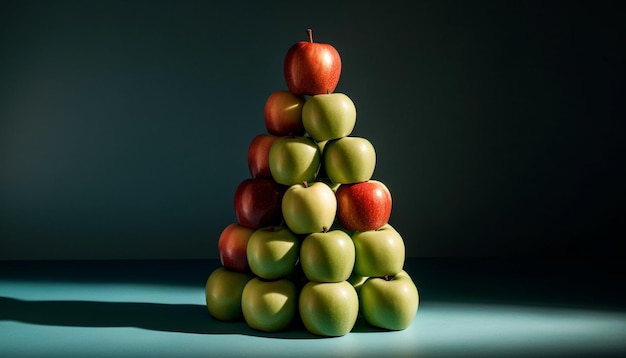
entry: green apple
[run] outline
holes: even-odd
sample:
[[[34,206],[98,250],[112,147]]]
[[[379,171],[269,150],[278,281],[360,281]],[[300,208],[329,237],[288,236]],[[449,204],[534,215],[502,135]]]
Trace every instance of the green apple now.
[[[205,298],[207,307],[210,314],[217,319],[224,321],[235,321],[242,318],[242,310],[241,306],[243,289],[250,279],[254,278],[253,274],[241,272],[231,271],[223,267],[219,267],[210,274],[206,282],[205,289]]]
[[[272,280],[284,277],[292,273],[299,257],[300,243],[299,239],[285,226],[272,226],[255,230],[249,238],[246,253],[250,270],[256,275],[264,279]]]
[[[344,137],[335,140],[331,140],[325,145],[323,155],[323,166],[328,177],[335,183],[345,184],[363,182],[369,180],[373,175],[376,164],[376,153],[374,148],[370,141],[365,138],[359,137]]]
[[[324,178],[317,176],[319,177],[315,180],[322,182],[330,187],[333,191],[335,193],[340,184],[332,182],[329,178]]]
[[[325,141],[316,141],[317,144],[319,148],[321,153],[323,154],[323,153],[325,146],[328,142],[328,140],[323,140]]]
[[[374,276],[379,277],[395,275],[403,270],[405,258],[405,247],[404,242],[400,234],[389,224],[385,224],[383,227],[377,230],[363,231],[356,231],[352,236],[356,251],[356,259],[354,271],[357,275],[364,276]]]
[[[322,141],[316,142],[320,151],[321,159],[321,163],[320,168],[317,175],[317,180],[319,180],[323,178],[325,178],[330,182],[326,173],[323,163],[323,154],[325,145],[328,143],[328,140],[324,141]]]
[[[302,122],[306,131],[311,137],[317,141],[321,141],[339,138],[349,135],[354,129],[356,122],[356,109],[352,100],[346,94],[334,92],[336,93],[319,94],[310,97],[305,103],[302,109]]]
[[[298,297],[296,287],[292,281],[285,279],[267,281],[256,277],[249,281],[243,289],[241,305],[244,318],[246,322],[251,328],[268,332],[274,332],[282,330],[289,326],[293,320],[297,312]]]
[[[297,234],[309,234],[315,232],[322,232],[325,227],[329,229],[334,222],[337,210],[337,202],[334,191],[326,184],[322,182],[314,182],[312,183],[304,182],[301,184],[296,184],[289,187],[286,191],[282,199],[281,208],[285,222],[291,231]]]
[[[306,236],[301,245],[300,252],[300,260],[302,268],[308,280],[320,282],[333,282],[346,281],[350,276],[353,270],[355,261],[355,250],[353,242],[349,235],[340,230],[328,231],[313,233]]]
[[[408,327],[413,320],[417,312],[419,303],[419,296],[417,288],[407,272],[404,270],[394,276],[390,276],[385,278],[373,277],[369,278],[362,286],[359,295],[362,315],[368,323],[374,326],[391,330],[402,330]]]
[[[317,175],[321,165],[321,152],[314,140],[309,137],[303,136],[285,136],[275,140],[270,149],[269,154],[269,166],[272,177],[277,183],[285,185],[291,185],[308,181],[313,181]]]
[[[350,236],[351,237],[355,231],[353,230],[349,230],[342,226],[340,222],[336,219],[332,226],[331,226],[330,230],[340,230],[344,232]],[[336,189],[332,189],[335,191],[336,193]]]
[[[299,310],[300,316],[305,327],[308,331],[314,334],[324,336],[342,336],[350,332],[354,326],[359,312],[359,299],[357,293],[350,283],[344,281],[329,283],[325,282],[323,283],[310,281],[301,289],[299,300]]]
[[[367,281],[369,277],[357,275],[353,271],[347,281],[354,287],[358,295],[359,293],[360,295],[360,291],[363,284]]]

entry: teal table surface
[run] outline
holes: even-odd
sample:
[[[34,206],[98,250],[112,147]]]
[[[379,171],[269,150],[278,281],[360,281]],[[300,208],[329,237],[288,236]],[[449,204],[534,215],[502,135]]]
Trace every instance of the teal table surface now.
[[[404,331],[390,332],[376,329],[359,320],[353,331],[343,337],[323,338],[312,335],[297,324],[286,332],[264,333],[250,329],[244,322],[224,323],[210,318],[204,302],[204,283],[211,271],[219,266],[219,261],[76,261],[58,262],[38,261],[0,262],[0,357],[227,357],[231,356],[280,357],[397,357],[581,357],[626,356],[626,307],[621,259],[422,259],[410,258],[404,267],[413,278],[420,292],[420,306],[412,325]]]

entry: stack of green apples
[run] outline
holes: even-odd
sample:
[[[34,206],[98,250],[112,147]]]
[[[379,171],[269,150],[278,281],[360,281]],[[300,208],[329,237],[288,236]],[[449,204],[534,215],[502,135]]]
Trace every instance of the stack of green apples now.
[[[382,182],[372,179],[376,164],[376,151],[367,138],[351,136],[357,117],[355,104],[345,93],[334,92],[341,72],[341,59],[336,49],[328,44],[313,42],[310,28],[308,41],[300,41],[289,48],[284,60],[284,74],[288,89],[273,92],[265,102],[264,115],[267,132],[253,138],[248,149],[248,164],[251,176],[239,183],[234,196],[235,222],[224,228],[217,242],[221,266],[211,273],[206,283],[206,302],[209,313],[217,319],[227,321],[243,320],[252,328],[269,332],[285,330],[300,322],[311,333],[322,336],[343,336],[351,331],[360,315],[370,325],[389,330],[403,330],[409,326],[418,312],[419,294],[414,282],[404,269],[405,249],[403,238],[389,223],[392,205],[391,192]]]

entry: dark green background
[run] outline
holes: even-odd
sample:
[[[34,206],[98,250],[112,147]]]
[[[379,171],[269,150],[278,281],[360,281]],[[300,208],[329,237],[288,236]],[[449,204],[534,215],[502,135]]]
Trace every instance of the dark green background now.
[[[395,199],[391,222],[404,237],[409,256],[623,255],[616,247],[625,236],[624,150],[625,32],[618,2],[400,1],[367,2],[291,1],[213,3],[208,1],[0,1],[0,259],[196,258],[217,257],[217,238],[224,227],[234,221],[233,194],[238,183],[249,176],[246,155],[250,139],[264,131],[263,104],[271,92],[286,88],[282,73],[283,56],[291,43],[306,39],[305,28],[312,27],[316,41],[332,43],[342,55],[343,73],[337,90],[351,96],[359,113],[354,134],[369,138],[379,154],[375,178],[386,183]]]

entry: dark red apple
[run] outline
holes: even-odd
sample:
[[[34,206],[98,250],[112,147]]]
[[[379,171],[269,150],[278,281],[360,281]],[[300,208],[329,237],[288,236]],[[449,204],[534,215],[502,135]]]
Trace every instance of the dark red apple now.
[[[249,178],[241,182],[236,189],[234,197],[234,205],[237,223],[241,225],[255,230],[266,226],[279,225],[282,221],[281,203],[286,187],[277,183],[273,179]]]
[[[294,94],[286,90],[280,90],[271,94],[266,101],[264,108],[264,116],[266,127],[269,133],[280,136],[285,136],[289,135],[300,136],[304,135],[305,131],[302,120],[302,109],[306,100],[303,96]]]
[[[390,192],[384,184],[375,180],[368,181],[351,184],[341,184],[336,191],[337,203],[337,216],[340,223],[345,229],[353,231],[362,231],[375,230],[379,229],[389,222],[392,206],[392,200]]]
[[[252,178],[264,178],[271,179],[272,177],[269,166],[269,154],[271,147],[275,140],[279,138],[278,136],[262,134],[259,134],[253,138],[249,146],[248,153],[248,166]]]
[[[250,228],[245,227],[236,223],[232,223],[223,230],[219,238],[218,245],[218,250],[221,263],[227,269],[240,272],[248,272],[249,269],[246,250],[249,239],[255,230]]]
[[[307,29],[308,37],[308,41],[301,41],[296,43],[289,48],[284,59],[284,75],[289,91],[298,95],[313,95],[329,93],[334,91],[339,81],[341,70],[341,60],[338,52],[332,45],[323,43],[314,43],[312,37],[312,29]]]

